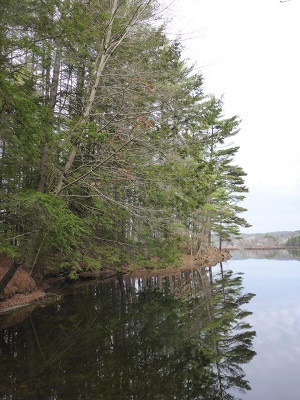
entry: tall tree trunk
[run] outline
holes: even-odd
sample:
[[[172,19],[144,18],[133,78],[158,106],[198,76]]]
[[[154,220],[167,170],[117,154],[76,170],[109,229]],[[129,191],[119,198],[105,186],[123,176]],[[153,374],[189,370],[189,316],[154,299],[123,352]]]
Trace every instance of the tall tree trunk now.
[[[102,44],[95,63],[95,79],[91,87],[88,100],[87,102],[80,121],[74,128],[71,134],[78,133],[80,134],[86,122],[88,121],[92,108],[100,81],[100,79],[103,73],[105,66],[109,59],[112,53],[109,49],[110,39],[111,41],[112,30],[115,14],[117,10],[118,1],[114,0],[112,7],[111,16],[107,30],[106,37],[103,39]],[[54,192],[56,195],[60,193],[63,187],[64,180],[67,175],[71,169],[75,158],[77,153],[77,148],[76,143],[72,146],[68,158],[65,164]]]
[[[196,259],[199,259],[201,256],[204,250],[209,246],[210,242],[210,231],[211,233],[210,224],[210,217],[207,211],[206,212],[203,221],[203,223],[200,237],[199,241],[199,245],[195,260]]]
[[[119,0],[111,0],[111,7],[110,18],[105,31],[105,36],[104,36],[95,62],[94,71],[94,81],[90,83],[90,90],[84,111],[79,122],[70,133],[71,137],[74,136],[74,133],[79,133],[78,138],[81,132],[89,118],[94,104],[97,91],[107,63],[116,50],[126,38],[131,27],[134,26],[146,9],[152,0],[144,0],[139,6],[138,5],[129,19],[127,25],[121,30],[117,34],[113,35],[113,26],[116,19],[118,10],[120,6]],[[58,181],[58,182],[53,194],[58,195],[63,189],[65,177],[68,175],[71,169],[77,153],[77,144],[76,140],[71,149],[68,157]]]
[[[0,190],[2,190],[3,186],[3,168],[5,157],[5,142],[6,141],[2,140],[0,142]]]
[[[61,56],[61,49],[57,49],[54,62],[52,82],[51,84],[48,102],[48,107],[51,109],[52,113],[50,125],[53,125],[53,121],[54,115],[53,115],[57,97],[58,89],[58,85],[60,72]],[[44,192],[45,190],[46,173],[47,171],[49,159],[49,146],[48,144],[49,140],[48,135],[49,134],[45,133],[44,142],[42,150],[42,153],[40,161],[39,178],[38,180],[37,191]]]

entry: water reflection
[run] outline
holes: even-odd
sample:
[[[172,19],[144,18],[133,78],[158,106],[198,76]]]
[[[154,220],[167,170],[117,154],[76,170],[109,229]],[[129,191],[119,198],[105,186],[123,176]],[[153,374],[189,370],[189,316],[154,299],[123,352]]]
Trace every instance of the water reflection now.
[[[238,399],[232,394],[234,389],[249,390],[250,386],[241,367],[256,355],[251,346],[255,333],[245,319],[250,314],[244,307],[254,295],[243,293],[241,275],[221,269],[219,273],[201,270],[190,270],[175,274],[136,278],[119,276],[118,280],[95,286],[87,286],[76,289],[60,303],[42,310],[35,310],[31,317],[18,326],[0,332],[0,371],[1,379],[0,396],[1,400],[32,399],[139,399],[190,399]]]
[[[231,250],[232,259],[236,260],[251,259],[261,259],[284,260],[300,260],[300,249],[285,248],[287,249],[258,249],[254,250],[248,249]]]
[[[287,250],[289,254],[292,258],[293,259],[300,260],[300,249],[289,249]]]

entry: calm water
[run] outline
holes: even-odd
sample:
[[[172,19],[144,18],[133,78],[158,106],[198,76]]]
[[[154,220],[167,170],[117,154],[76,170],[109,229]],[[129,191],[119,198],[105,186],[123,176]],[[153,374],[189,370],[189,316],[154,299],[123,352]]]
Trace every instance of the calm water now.
[[[285,399],[296,400],[300,399],[300,284],[300,251],[291,252],[281,251],[269,254],[270,259],[264,259],[264,252],[255,252],[247,255],[248,259],[231,259],[227,266],[234,270],[244,272],[243,285],[245,289],[256,294],[248,308],[254,313],[248,319],[257,334],[254,340],[254,348],[257,354],[250,363],[243,367],[250,383],[252,390],[243,395],[242,399],[257,400],[264,399],[281,400]],[[233,258],[241,257],[235,254]]]
[[[129,399],[141,400],[145,399],[178,400],[212,399],[298,400],[300,361],[300,262],[290,255],[282,252],[278,255],[267,256],[281,259],[262,259],[263,255],[251,254],[243,255],[236,253],[229,262],[210,271],[190,271],[153,277],[125,278],[120,276],[118,280],[103,283],[71,288],[61,301],[46,307],[41,307],[16,313],[7,318],[0,317],[0,400],[22,400]]]

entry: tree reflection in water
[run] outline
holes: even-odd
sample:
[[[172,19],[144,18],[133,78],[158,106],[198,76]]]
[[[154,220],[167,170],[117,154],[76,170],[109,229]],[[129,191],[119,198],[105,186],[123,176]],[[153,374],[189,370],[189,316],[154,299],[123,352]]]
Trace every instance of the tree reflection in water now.
[[[288,248],[287,250],[289,254],[292,258],[293,259],[300,260],[300,249],[298,248],[293,248],[295,249]]]
[[[231,271],[224,272],[221,267],[221,273],[214,273],[201,269],[186,270],[178,274],[160,275],[140,278],[119,276],[117,281],[99,285],[82,287],[76,290],[59,304],[43,310],[35,310],[32,316],[19,326],[0,332],[0,372],[1,376],[0,399],[69,399],[138,399],[181,399],[213,399],[217,400],[236,399],[234,389],[249,390],[250,386],[244,375],[241,365],[250,361],[256,353],[252,349],[252,343],[255,333],[244,319],[250,314],[243,307],[255,295],[243,293],[242,278]]]

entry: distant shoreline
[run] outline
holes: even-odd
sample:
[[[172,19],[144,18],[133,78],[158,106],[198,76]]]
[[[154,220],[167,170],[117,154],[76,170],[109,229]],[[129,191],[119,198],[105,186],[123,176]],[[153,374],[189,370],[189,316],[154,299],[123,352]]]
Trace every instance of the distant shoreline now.
[[[298,246],[274,246],[270,247],[262,246],[247,246],[245,247],[224,247],[224,250],[232,251],[245,250],[300,250],[300,247]]]

